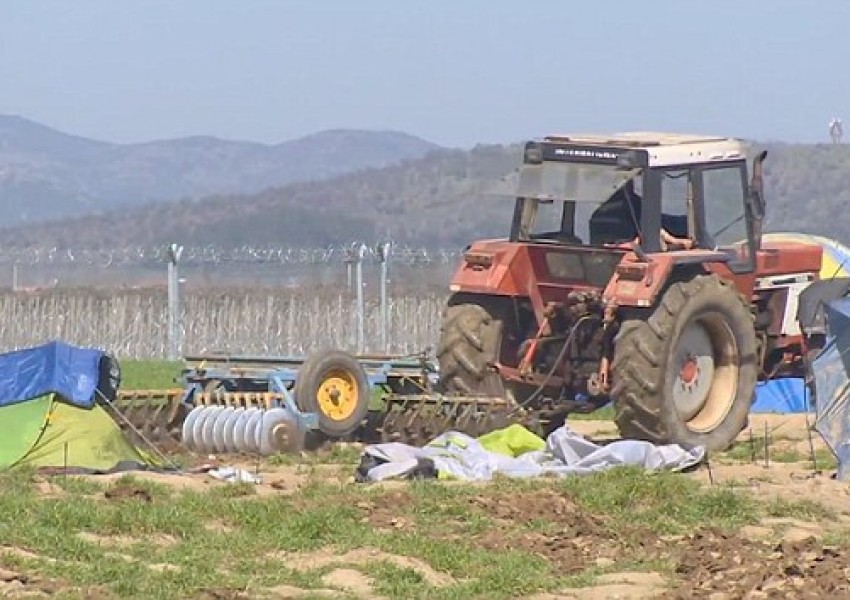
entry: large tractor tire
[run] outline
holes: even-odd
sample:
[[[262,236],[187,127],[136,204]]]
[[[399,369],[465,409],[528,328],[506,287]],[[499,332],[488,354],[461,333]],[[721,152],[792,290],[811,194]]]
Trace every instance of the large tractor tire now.
[[[727,449],[746,425],[754,395],[758,372],[755,329],[751,312],[744,298],[727,282],[714,275],[700,275],[690,280],[672,284],[663,295],[658,306],[647,320],[625,320],[617,339],[612,370],[612,395],[615,406],[615,420],[622,436],[661,444],[677,443],[687,447],[703,446],[710,452]]]
[[[463,394],[482,394],[499,396],[503,394],[504,388],[500,376],[487,365],[498,359],[504,324],[498,311],[492,307],[469,303],[449,306],[445,311],[437,353],[439,365],[439,387],[445,391]]]
[[[484,299],[480,304],[474,302],[451,305],[445,310],[437,352],[439,367],[438,390],[449,393],[503,397],[511,401],[522,403],[534,392],[534,386],[506,383],[490,365],[499,360],[505,336],[512,335],[509,311],[497,302]]]

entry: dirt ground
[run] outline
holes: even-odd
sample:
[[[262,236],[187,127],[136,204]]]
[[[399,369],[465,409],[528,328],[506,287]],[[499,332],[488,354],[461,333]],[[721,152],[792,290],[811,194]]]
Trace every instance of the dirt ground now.
[[[764,440],[765,427],[770,434],[770,455],[765,457],[764,447],[717,458],[694,471],[682,475],[706,485],[730,485],[763,500],[807,501],[824,509],[825,513],[767,518],[733,532],[704,528],[688,536],[663,535],[650,530],[616,531],[602,518],[587,512],[567,497],[547,489],[511,494],[482,494],[471,497],[471,508],[487,514],[494,524],[474,536],[476,546],[495,552],[520,549],[544,558],[564,575],[598,570],[599,575],[585,585],[525,596],[537,600],[632,598],[850,598],[850,547],[835,535],[836,530],[850,531],[850,485],[834,480],[831,467],[814,471],[810,458],[812,447],[823,457],[825,447],[817,434],[809,436],[804,415],[754,415],[740,439],[745,449],[752,439]],[[414,572],[437,590],[457,583],[457,578],[419,559],[368,547],[338,552],[328,549],[277,556],[293,571],[325,568],[321,589],[309,589],[309,597],[339,597],[341,591],[358,598],[379,598],[373,577],[362,570],[363,566],[380,560]],[[233,465],[257,474],[263,481],[253,487],[258,496],[292,495],[318,477],[326,481],[352,482],[355,464],[298,464],[297,458],[284,465],[198,458],[198,463]],[[416,532],[414,520],[400,515],[398,508],[408,502],[408,482],[387,482],[380,485],[387,493],[356,505],[374,531]],[[43,577],[28,577],[13,569],[0,569],[0,596],[50,595],[55,591]],[[133,476],[182,490],[203,490],[230,485],[199,471],[178,475],[140,473]],[[662,570],[609,571],[628,552],[673,567],[673,575]],[[569,421],[572,427],[590,438],[603,441],[617,438],[616,428],[608,421]],[[118,536],[102,538],[88,534],[87,542],[108,545],[118,553],[134,539]],[[299,598],[308,592],[290,584],[267,589],[270,598]],[[39,489],[43,496],[61,495],[62,490],[47,481]],[[546,523],[546,528],[529,527],[517,536],[517,524]],[[119,475],[94,477],[100,483],[118,480]],[[171,544],[175,541],[163,535],[157,543]],[[212,594],[208,597],[250,597]]]

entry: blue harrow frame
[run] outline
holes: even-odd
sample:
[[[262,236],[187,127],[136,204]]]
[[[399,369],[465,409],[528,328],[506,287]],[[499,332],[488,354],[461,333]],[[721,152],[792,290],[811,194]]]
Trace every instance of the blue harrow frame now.
[[[284,408],[303,431],[319,430],[319,414],[304,409],[307,404],[296,398],[295,389],[301,369],[310,357],[205,354],[184,357],[186,366],[179,379],[183,387],[181,403],[188,411],[199,405],[259,406],[267,409]],[[400,356],[384,355],[352,355],[365,372],[374,411],[381,412],[383,395],[419,394],[428,393],[434,384],[437,369],[425,352],[417,355]]]

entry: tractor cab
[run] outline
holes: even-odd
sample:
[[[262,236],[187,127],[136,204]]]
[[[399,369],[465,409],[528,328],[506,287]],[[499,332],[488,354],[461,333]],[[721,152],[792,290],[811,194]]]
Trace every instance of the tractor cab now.
[[[738,274],[755,270],[755,253],[758,248],[763,213],[760,190],[747,186],[746,149],[741,141],[729,138],[649,133],[628,133],[609,136],[551,136],[525,144],[522,164],[517,175],[515,194],[516,202],[510,236],[512,242],[560,244],[606,248],[636,244],[643,253],[654,253],[666,250],[698,248],[723,252],[731,270]]]

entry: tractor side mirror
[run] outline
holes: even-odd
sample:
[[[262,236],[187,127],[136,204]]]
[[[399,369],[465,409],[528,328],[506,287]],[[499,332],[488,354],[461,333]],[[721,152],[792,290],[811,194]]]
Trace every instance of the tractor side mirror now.
[[[766,204],[764,195],[763,180],[763,163],[767,155],[767,151],[765,150],[758,154],[753,163],[753,170],[747,196],[747,200],[748,206],[754,218],[761,220],[765,217],[766,211]]]

